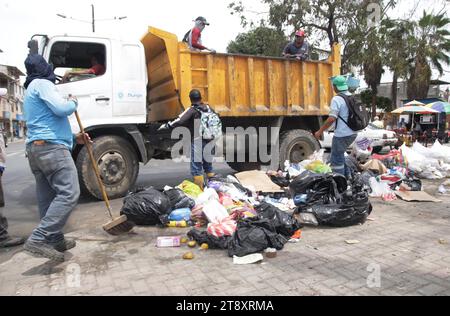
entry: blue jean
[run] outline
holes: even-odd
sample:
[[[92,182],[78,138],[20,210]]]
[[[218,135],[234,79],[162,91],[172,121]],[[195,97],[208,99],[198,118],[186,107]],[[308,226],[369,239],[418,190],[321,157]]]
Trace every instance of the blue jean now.
[[[27,151],[30,168],[36,179],[36,189],[40,219],[40,223],[30,237],[28,241],[55,244],[65,239],[62,231],[71,213],[77,204],[80,193],[79,183],[77,171],[69,149],[65,145],[50,144],[46,144],[41,146],[33,145],[27,145]]]
[[[205,152],[205,147],[210,144],[211,141],[207,140],[196,139],[191,142],[191,174],[194,176],[201,176],[205,173],[213,173],[213,168],[212,164],[214,156],[214,149],[208,150],[212,144],[208,147]]]
[[[345,154],[350,145],[357,139],[357,135],[352,135],[345,137],[334,137],[332,144],[331,156],[330,161],[333,172],[343,175],[348,178],[350,177],[350,171],[345,162]]]
[[[6,218],[7,217],[4,217],[2,213],[2,209],[4,206],[4,197],[2,183],[2,174],[0,171],[0,241],[1,241],[8,238],[8,231],[7,233],[8,226],[8,222]],[[0,136],[1,138],[1,134]]]

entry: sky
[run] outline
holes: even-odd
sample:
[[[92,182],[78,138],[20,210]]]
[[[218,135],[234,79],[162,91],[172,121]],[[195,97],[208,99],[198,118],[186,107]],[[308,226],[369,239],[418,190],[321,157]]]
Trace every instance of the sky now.
[[[0,0],[0,49],[4,51],[0,55],[0,64],[7,64],[15,66],[24,71],[23,62],[28,53],[27,42],[33,34],[59,35],[64,34],[89,34],[92,28],[91,24],[60,18],[55,14],[60,14],[77,19],[91,21],[91,4],[95,5],[95,15],[98,20],[127,16],[124,20],[96,21],[96,34],[101,35],[111,35],[138,40],[145,34],[147,27],[151,25],[176,34],[180,38],[192,27],[194,19],[199,16],[205,16],[211,24],[203,33],[202,38],[205,45],[215,49],[220,52],[225,52],[228,43],[240,33],[246,30],[241,27],[239,16],[231,15],[227,5],[231,0],[133,0],[71,0],[41,0],[37,1],[23,0]],[[450,0],[399,0],[400,3],[395,10],[390,12],[391,16],[402,18],[409,16],[411,8],[418,2],[416,17],[421,15],[423,9],[439,11],[447,3],[446,12],[450,12]],[[267,11],[265,5],[257,0],[242,0],[244,4],[250,11],[263,12]],[[446,65],[446,74],[440,79],[450,81],[450,66]],[[382,82],[391,82],[391,76],[388,71],[383,78]],[[253,14],[253,18],[257,21],[261,16]],[[439,77],[436,72],[433,79]]]

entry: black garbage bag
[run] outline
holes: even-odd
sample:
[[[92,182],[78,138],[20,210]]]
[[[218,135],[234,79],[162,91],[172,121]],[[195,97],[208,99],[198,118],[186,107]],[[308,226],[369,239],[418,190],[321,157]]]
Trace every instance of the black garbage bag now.
[[[164,193],[168,198],[169,199],[172,210],[187,208],[191,209],[195,207],[195,201],[191,198],[186,195],[181,189],[175,188],[177,189],[172,189],[164,192]]]
[[[357,178],[353,184],[352,189],[345,192],[342,196],[342,203],[335,203],[317,204],[307,207],[299,208],[298,211],[302,214],[309,213],[313,215],[320,226],[341,227],[346,227],[365,223],[373,208],[370,202],[368,192],[364,188],[364,184],[361,180],[361,178]]]
[[[350,171],[350,173],[352,177],[357,173],[360,171],[359,163],[358,162],[356,158],[352,155],[349,155],[345,157],[345,163],[347,167]]]
[[[305,171],[291,182],[289,187],[292,196],[302,195],[306,194],[307,198],[304,207],[305,207],[317,204],[323,204],[340,203],[342,200],[342,195],[347,189],[347,180],[343,175],[331,173],[329,174],[317,174],[309,171]]]
[[[292,195],[307,194],[311,190],[319,190],[322,188],[329,188],[330,182],[334,181],[340,194],[347,190],[347,181],[345,177],[339,174],[332,173],[326,174],[320,174],[314,173],[310,171],[305,171],[294,179],[291,183],[289,187]]]
[[[377,176],[373,171],[368,170],[363,172],[359,175],[359,179],[366,187],[370,188],[370,179]]]
[[[273,205],[265,202],[263,202],[255,208],[259,217],[263,219],[267,219],[271,221],[275,228],[276,232],[288,238],[294,235],[295,232],[302,228],[302,226],[293,215],[282,211]]]
[[[407,180],[403,180],[403,183],[412,189],[410,190],[412,191],[422,191],[422,184],[421,180],[417,179],[405,179]]]
[[[188,232],[187,236],[191,239],[195,241],[200,245],[205,243],[209,245],[209,249],[223,249],[223,250],[228,248],[228,244],[231,239],[231,237],[229,236],[217,237],[209,234],[205,231],[200,231],[196,229],[192,229],[192,230]]]
[[[252,218],[248,218],[239,222],[236,231],[230,240],[228,246],[228,253],[230,257],[236,256],[241,257],[256,253],[261,252],[268,248],[274,248],[278,250],[283,249],[284,245],[288,240],[288,239],[277,233],[273,224],[270,220],[266,219]]]
[[[275,176],[270,176],[272,182],[279,186],[283,188],[285,188],[289,187],[290,181],[289,179],[285,177]]]
[[[121,211],[121,215],[126,215],[128,219],[138,225],[164,225],[168,223],[168,216],[172,210],[171,208],[169,199],[162,193],[152,188],[148,188],[137,193],[133,193],[129,195],[124,199],[124,203]]]

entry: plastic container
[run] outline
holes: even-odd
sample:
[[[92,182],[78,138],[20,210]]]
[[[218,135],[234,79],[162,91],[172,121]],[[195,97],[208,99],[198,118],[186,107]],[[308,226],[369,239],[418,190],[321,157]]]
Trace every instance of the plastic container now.
[[[272,259],[277,257],[277,250],[275,249],[269,248],[264,251],[266,258]]]
[[[186,228],[188,225],[189,224],[185,221],[170,221],[167,226],[173,228]]]
[[[181,237],[179,236],[173,236],[169,237],[158,237],[157,240],[157,247],[159,248],[163,248],[180,247],[181,245]]]

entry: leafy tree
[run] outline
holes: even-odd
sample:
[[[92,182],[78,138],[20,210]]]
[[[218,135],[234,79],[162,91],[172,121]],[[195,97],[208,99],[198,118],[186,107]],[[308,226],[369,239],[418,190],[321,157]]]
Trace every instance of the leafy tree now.
[[[351,60],[358,55],[361,42],[364,38],[364,32],[361,32],[361,23],[366,23],[368,16],[367,7],[369,3],[377,3],[381,5],[388,0],[354,0],[350,1],[346,0],[262,0],[263,3],[267,4],[269,9],[267,23],[279,30],[288,34],[300,28],[304,28],[309,35],[309,38],[317,38],[317,44],[327,40],[331,48],[337,42],[344,44],[344,52],[342,62],[342,67],[343,73],[349,72]],[[230,3],[229,7],[232,9],[232,13],[240,14],[242,25],[245,26],[249,23],[246,14],[246,9],[241,1]],[[396,1],[390,0],[389,5],[395,5]]]
[[[391,112],[393,109],[393,104],[391,99],[384,97],[376,97],[376,101],[377,109],[381,109],[385,111],[386,112]],[[372,108],[373,96],[373,92],[369,89],[365,89],[367,90],[362,91],[360,95],[360,98],[363,104],[365,104],[368,108]]]
[[[382,41],[386,44],[384,45],[385,57],[385,64],[393,73],[391,97],[396,107],[398,91],[398,79],[407,79],[409,67],[413,60],[412,56],[414,49],[414,39],[413,35],[414,29],[414,22],[409,21],[385,19],[382,24]]]
[[[230,42],[227,48],[228,53],[254,55],[265,56],[280,57],[283,50],[288,41],[283,32],[262,25],[248,32],[239,34],[234,41]]]
[[[446,17],[444,13],[435,15],[424,11],[423,16],[416,25],[415,30],[415,52],[414,61],[410,67],[410,76],[408,82],[408,98],[413,99],[422,99],[427,97],[431,80],[432,73],[431,64],[439,71],[440,75],[443,75],[443,64],[450,64],[450,31],[447,29],[450,23],[450,19]]]

